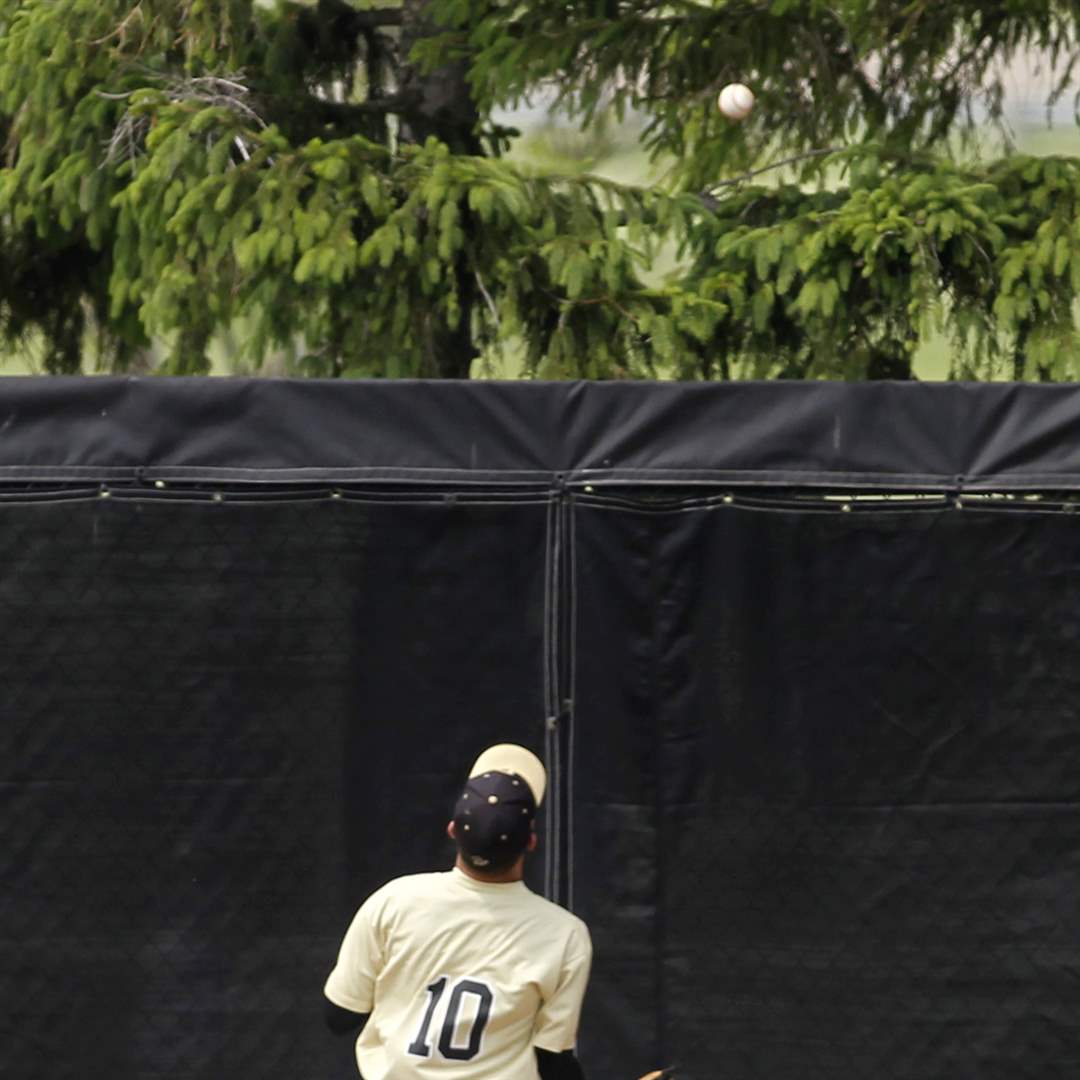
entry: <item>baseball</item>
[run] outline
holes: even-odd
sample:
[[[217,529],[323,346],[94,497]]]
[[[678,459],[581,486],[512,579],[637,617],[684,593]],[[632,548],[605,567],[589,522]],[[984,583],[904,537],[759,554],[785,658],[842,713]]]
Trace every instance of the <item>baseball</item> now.
[[[725,117],[734,121],[742,121],[749,115],[753,108],[755,100],[753,92],[746,86],[740,83],[733,83],[725,86],[719,94],[718,103],[719,109]]]

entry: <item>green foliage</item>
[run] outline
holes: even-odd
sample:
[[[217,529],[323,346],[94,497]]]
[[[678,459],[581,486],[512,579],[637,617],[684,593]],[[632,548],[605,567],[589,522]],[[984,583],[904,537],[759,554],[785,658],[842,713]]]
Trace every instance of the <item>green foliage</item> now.
[[[242,325],[244,363],[256,367],[277,349],[300,354],[298,370],[317,375],[463,375],[476,355],[517,348],[526,373],[542,377],[910,377],[912,355],[929,331],[949,334],[957,377],[1079,378],[1075,317],[1080,280],[1080,160],[1012,155],[990,162],[956,160],[941,150],[978,107],[1001,111],[997,64],[1025,47],[1045,47],[1070,72],[1080,8],[1051,0],[945,3],[799,0],[534,0],[525,6],[474,0],[269,2],[185,0],[0,0],[0,116],[8,151],[0,175],[0,330],[8,340],[44,339],[49,371],[79,371],[92,334],[104,366],[123,371],[155,340],[168,343],[164,372],[204,372],[213,337]],[[665,186],[637,189],[576,171],[544,175],[497,156],[506,136],[487,121],[491,108],[550,84],[585,126],[584,142],[633,114],[655,159],[671,166]],[[714,105],[719,87],[732,80],[752,82],[760,104],[746,124],[725,122]],[[755,173],[778,159],[793,159],[788,183],[758,187]],[[666,277],[655,267],[678,251]]]
[[[975,171],[937,160],[883,175],[865,147],[851,162],[852,182],[848,187],[810,194],[793,184],[775,188],[743,187],[723,201],[692,238],[693,265],[683,284],[702,294],[739,287],[731,318],[725,325],[727,371],[758,376],[811,377],[906,375],[914,350],[927,329],[946,327],[952,336],[957,375],[1065,379],[1079,376],[1074,311],[1080,280],[1080,160],[1014,157]]]

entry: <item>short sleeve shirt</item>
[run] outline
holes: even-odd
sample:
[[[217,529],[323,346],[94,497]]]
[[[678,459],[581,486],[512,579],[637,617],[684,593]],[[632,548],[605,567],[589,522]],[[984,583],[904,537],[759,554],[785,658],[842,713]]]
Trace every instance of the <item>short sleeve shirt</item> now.
[[[496,884],[477,881],[456,868],[448,872],[416,875],[395,879],[373,894],[360,908],[346,933],[336,965],[325,986],[325,994],[335,1005],[371,1015],[357,1042],[357,1061],[364,1080],[538,1080],[534,1047],[556,1052],[573,1049],[591,961],[591,945],[586,925],[574,915],[530,891],[522,882]]]

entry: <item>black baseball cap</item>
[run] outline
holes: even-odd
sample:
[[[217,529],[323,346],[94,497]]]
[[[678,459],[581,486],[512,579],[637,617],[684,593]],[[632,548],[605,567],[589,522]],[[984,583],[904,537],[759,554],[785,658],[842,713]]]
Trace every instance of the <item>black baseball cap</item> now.
[[[459,851],[470,866],[478,870],[501,869],[513,863],[527,847],[537,810],[537,804],[529,783],[520,775],[496,769],[470,777],[456,803],[453,818]]]

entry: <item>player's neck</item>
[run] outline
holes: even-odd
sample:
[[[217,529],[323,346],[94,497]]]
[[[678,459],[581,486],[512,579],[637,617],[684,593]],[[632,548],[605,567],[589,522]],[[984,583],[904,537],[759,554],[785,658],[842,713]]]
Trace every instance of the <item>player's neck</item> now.
[[[475,880],[488,883],[511,883],[523,880],[524,858],[519,859],[510,867],[503,871],[492,873],[484,873],[471,867],[458,855],[455,865],[465,875]]]

